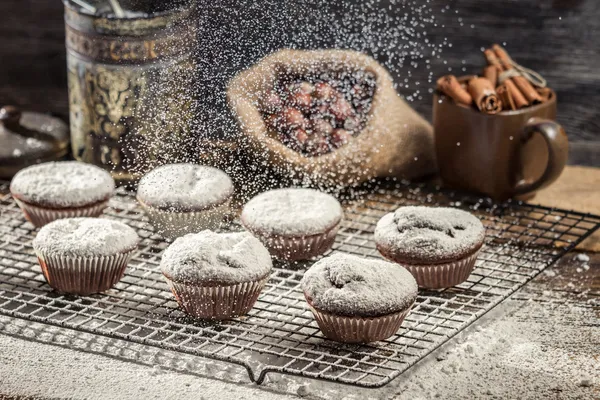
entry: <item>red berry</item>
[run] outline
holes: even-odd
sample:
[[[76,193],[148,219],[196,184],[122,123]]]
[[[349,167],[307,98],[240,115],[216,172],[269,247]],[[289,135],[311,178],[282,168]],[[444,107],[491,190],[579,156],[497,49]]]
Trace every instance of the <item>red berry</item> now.
[[[329,136],[333,130],[335,128],[329,122],[323,119],[319,118],[313,118],[311,122],[311,125],[312,129],[315,133],[316,134],[324,136]]]
[[[352,137],[351,133],[343,129],[336,129],[332,132],[331,136],[331,140],[333,145],[337,148],[349,142],[350,138]]]
[[[282,113],[282,123],[285,128],[289,129],[296,128],[300,128],[305,129],[308,124],[306,119],[300,110],[292,107],[285,107]]]
[[[298,92],[291,94],[289,99],[291,104],[303,111],[307,111],[311,108],[312,98],[310,94],[299,91]]]
[[[297,91],[301,93],[309,94],[309,95],[313,93],[315,89],[314,84],[313,86],[310,82],[304,81],[301,82],[297,84]]]
[[[305,143],[307,142],[308,138],[306,131],[299,129],[295,129],[287,134],[280,134],[280,141],[293,150],[299,152],[303,151],[305,147]]]
[[[315,97],[320,100],[326,102],[333,101],[336,96],[336,90],[330,84],[323,82],[319,82],[314,85],[315,89]]]
[[[297,129],[293,131],[292,131],[290,135],[290,137],[296,141],[301,144],[305,144],[308,139],[308,135],[306,131],[302,129]]]
[[[335,116],[338,121],[342,122],[352,115],[353,117],[355,113],[350,103],[343,97],[338,97],[331,105],[330,109],[331,113]]]

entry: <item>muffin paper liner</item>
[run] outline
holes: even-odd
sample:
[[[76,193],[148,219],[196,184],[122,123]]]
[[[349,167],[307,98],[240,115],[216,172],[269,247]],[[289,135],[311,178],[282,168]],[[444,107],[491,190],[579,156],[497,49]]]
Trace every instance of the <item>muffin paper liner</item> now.
[[[221,226],[224,218],[230,213],[229,200],[215,207],[199,211],[181,212],[160,210],[146,205],[142,202],[138,200],[148,217],[156,232],[166,239],[174,239],[190,233],[197,233],[205,229],[216,230]]]
[[[192,316],[204,319],[227,319],[232,317],[244,315],[250,311],[256,302],[268,279],[268,277],[255,281],[245,282],[233,285],[221,286],[207,286],[179,283],[165,277],[169,286],[181,308],[187,313]]]
[[[341,225],[341,222],[329,230],[321,234],[305,236],[293,236],[265,235],[254,231],[248,227],[245,228],[250,230],[265,246],[274,257],[280,260],[294,261],[310,259],[324,253],[330,249],[335,241],[336,235]]]
[[[60,219],[76,217],[98,217],[108,205],[108,200],[87,206],[59,209],[48,208],[36,206],[22,201],[15,198],[15,201],[23,212],[27,220],[28,220],[36,227],[41,227],[55,220]]]
[[[109,256],[87,257],[65,257],[46,255],[43,252],[35,250],[44,276],[50,286],[56,290],[67,293],[84,295],[102,292],[108,290],[118,282],[122,277],[134,250]]]
[[[472,254],[455,261],[445,263],[428,265],[417,265],[397,262],[402,266],[408,270],[413,276],[417,282],[418,286],[422,288],[433,289],[440,289],[455,286],[467,280],[474,268],[479,251],[478,250]],[[384,253],[385,258],[388,258]]]
[[[354,317],[340,316],[324,312],[313,307],[309,303],[309,307],[312,312],[319,327],[323,334],[328,338],[335,341],[347,343],[368,343],[387,339],[396,333],[411,309],[412,305],[403,311],[382,316],[369,318],[365,317]]]

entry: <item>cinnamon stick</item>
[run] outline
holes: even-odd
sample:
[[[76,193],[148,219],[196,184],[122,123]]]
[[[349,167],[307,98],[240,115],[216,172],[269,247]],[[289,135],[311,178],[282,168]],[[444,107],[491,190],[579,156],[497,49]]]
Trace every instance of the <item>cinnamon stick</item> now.
[[[521,76],[516,76],[511,78],[514,83],[525,96],[530,103],[534,104],[538,104],[542,102],[542,98],[529,81],[525,77]],[[508,70],[513,68],[511,63],[511,59],[507,52],[498,44],[495,44],[491,47],[495,54],[500,60],[504,67],[504,70]]]
[[[483,69],[483,76],[489,80],[493,85],[494,86],[496,86],[498,82],[498,73],[499,75],[498,67],[495,65],[489,65]]]
[[[540,95],[542,99],[543,104],[544,103],[550,100],[553,95],[553,93],[551,89],[547,87],[542,87],[544,88],[538,88],[537,90]]]
[[[502,110],[502,104],[500,99],[499,99],[494,87],[488,79],[480,77],[471,79],[468,84],[469,93],[472,97],[478,109],[483,112],[489,114],[496,114]]]
[[[458,103],[468,105],[472,104],[473,100],[470,94],[463,88],[454,75],[448,75],[442,77],[438,79],[437,83],[437,87],[440,91],[448,96]]]
[[[513,99],[510,92],[505,84],[502,84],[496,88],[496,91],[501,101],[503,106],[503,110],[516,110],[517,108]]]
[[[512,78],[504,81],[503,83],[505,84],[511,95],[517,108],[520,109],[528,106],[529,102],[526,98],[512,81]],[[488,64],[497,66],[499,71],[506,71],[503,65],[492,49],[488,49],[484,51],[484,55],[488,63]]]

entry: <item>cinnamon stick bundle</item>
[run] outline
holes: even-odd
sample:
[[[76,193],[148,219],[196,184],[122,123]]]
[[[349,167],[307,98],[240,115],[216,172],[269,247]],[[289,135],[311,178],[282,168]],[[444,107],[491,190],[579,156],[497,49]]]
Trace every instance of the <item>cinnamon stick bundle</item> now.
[[[454,100],[454,101],[458,103],[468,105],[472,105],[473,99],[467,90],[463,88],[454,75],[448,75],[442,77],[438,79],[437,84],[437,89]]]
[[[468,84],[469,93],[472,97],[478,109],[483,112],[489,114],[496,114],[502,110],[502,103],[498,96],[492,83],[488,79],[481,77],[477,77],[470,80]]]
[[[505,84],[514,102],[517,109],[520,109],[528,106],[529,102],[526,98],[521,92],[511,78],[504,81],[503,84]],[[488,63],[488,64],[496,66],[500,71],[504,72],[506,69],[497,56],[493,50],[489,49],[484,51],[484,55]]]
[[[483,69],[483,76],[489,80],[492,84],[495,87],[498,83],[499,68],[495,65],[489,65]]]
[[[538,88],[537,90],[541,97],[542,98],[542,102],[544,103],[550,100],[552,96],[552,92],[553,93],[551,89],[547,87],[542,87],[544,88]]]
[[[511,78],[511,79],[527,99],[529,103],[534,104],[538,104],[542,102],[542,98],[529,81],[525,77],[521,76],[515,76]],[[498,57],[504,68],[504,71],[512,69],[513,67],[510,56],[508,54],[499,44],[493,44],[492,49],[497,57]]]

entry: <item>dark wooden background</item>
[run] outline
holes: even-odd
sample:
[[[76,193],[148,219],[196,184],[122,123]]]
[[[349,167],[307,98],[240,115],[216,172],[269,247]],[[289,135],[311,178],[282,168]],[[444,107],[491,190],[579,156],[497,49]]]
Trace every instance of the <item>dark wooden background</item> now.
[[[438,26],[428,32],[429,40],[441,42],[446,37],[453,47],[444,49],[443,57],[432,61],[433,76],[445,74],[449,66],[454,66],[457,72],[464,66],[469,73],[478,72],[483,64],[480,48],[488,46],[495,42],[506,42],[506,47],[517,61],[540,72],[557,92],[559,99],[559,120],[568,132],[572,144],[571,163],[600,166],[600,124],[598,120],[598,109],[600,102],[600,10],[597,0],[434,0],[433,5],[440,9],[447,4],[452,12],[436,13]],[[3,40],[0,50],[0,104],[15,104],[28,109],[56,113],[65,119],[68,114],[65,63],[63,9],[61,0],[2,0],[0,4],[0,36]],[[198,53],[219,54],[211,49],[222,44],[224,39],[245,36],[255,45],[235,56],[236,62],[230,66],[232,71],[253,62],[273,47],[287,44],[274,41],[261,43],[261,32],[256,26],[272,24],[272,15],[260,17],[261,9],[282,7],[282,13],[296,12],[293,2],[253,1],[254,2],[224,0],[200,5],[201,39],[205,39]],[[220,69],[227,69],[227,59],[205,59],[206,81],[214,82],[217,75],[222,80],[231,74],[226,71],[221,75]],[[418,111],[431,118],[431,96],[425,92],[421,98],[412,102]],[[426,82],[427,71],[413,71],[413,79]],[[243,12],[236,12],[235,7],[253,9],[252,20]],[[404,75],[400,67],[395,73],[397,81]],[[231,18],[239,18],[246,24],[231,23]],[[212,43],[209,38],[219,38],[220,44]],[[407,96],[413,91],[399,88]],[[385,7],[386,1],[380,0],[380,6]],[[381,54],[373,54],[376,58],[381,59]],[[326,41],[318,45],[329,45]]]

